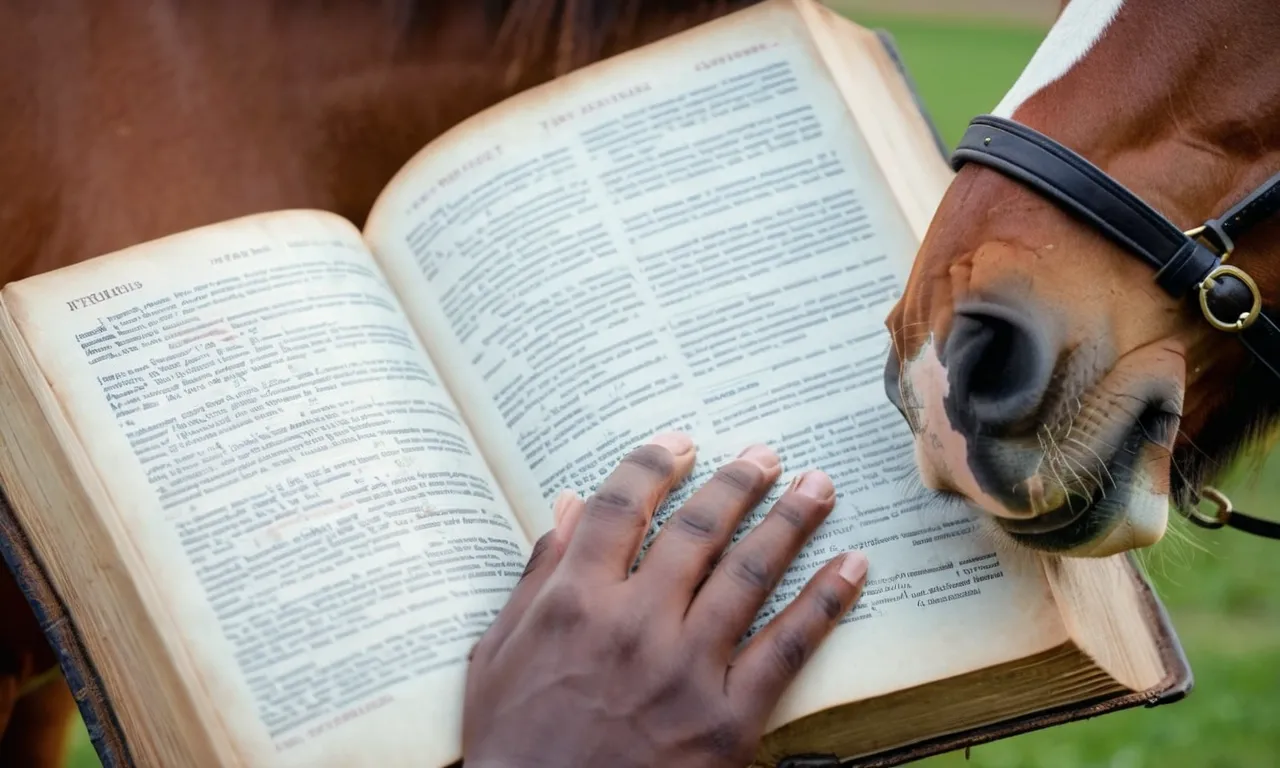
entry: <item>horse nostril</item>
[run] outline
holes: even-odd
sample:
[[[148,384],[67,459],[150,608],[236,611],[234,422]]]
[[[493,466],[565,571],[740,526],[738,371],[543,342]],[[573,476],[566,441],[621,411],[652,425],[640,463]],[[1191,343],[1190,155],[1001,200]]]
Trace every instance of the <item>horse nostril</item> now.
[[[965,416],[971,428],[984,433],[1007,431],[1036,412],[1048,389],[1056,357],[1051,341],[1041,325],[1023,311],[1001,304],[982,302],[956,308],[954,320],[944,350],[943,361],[948,370],[950,407]]]

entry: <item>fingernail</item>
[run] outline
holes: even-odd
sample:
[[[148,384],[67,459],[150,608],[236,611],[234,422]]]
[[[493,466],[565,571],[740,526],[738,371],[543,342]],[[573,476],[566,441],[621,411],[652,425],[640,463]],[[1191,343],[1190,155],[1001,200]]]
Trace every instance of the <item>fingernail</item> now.
[[[567,543],[571,537],[585,503],[577,493],[569,489],[565,489],[558,496],[553,509],[554,525],[557,536],[562,542]]]
[[[689,436],[679,432],[668,432],[666,433],[661,433],[652,437],[649,442],[654,445],[658,445],[667,449],[675,456],[682,456],[690,452],[695,448],[692,440]]]
[[[755,444],[746,448],[743,452],[739,454],[738,458],[752,462],[766,472],[771,472],[779,467],[780,459],[776,453],[766,445],[760,444]]]
[[[868,570],[868,560],[862,552],[856,551],[846,553],[837,571],[842,579],[855,586],[861,583]]]
[[[575,499],[576,495],[572,490],[564,489],[559,494],[554,501],[553,510],[553,518],[555,526],[558,527],[562,524],[563,517],[571,502]]]
[[[832,482],[828,476],[823,472],[815,470],[807,472],[800,477],[795,491],[818,501],[826,501],[832,498],[835,492]]]

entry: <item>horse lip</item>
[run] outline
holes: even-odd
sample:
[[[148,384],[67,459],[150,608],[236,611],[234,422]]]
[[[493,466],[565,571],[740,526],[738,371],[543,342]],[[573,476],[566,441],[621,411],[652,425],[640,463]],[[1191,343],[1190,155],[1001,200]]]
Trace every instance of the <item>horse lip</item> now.
[[[1100,499],[1083,499],[1084,503],[1072,504],[1072,495],[1068,495],[1064,503],[1055,509],[1035,517],[1014,519],[1001,516],[996,518],[1000,525],[1011,533],[1024,534],[1037,534],[1050,533],[1064,528],[1076,522],[1084,515],[1092,510]]]
[[[1103,484],[1096,488],[1087,499],[1076,493],[1068,493],[1063,503],[1047,513],[1026,519],[1012,519],[997,516],[997,522],[1006,532],[1015,535],[1034,537],[1059,532],[1079,522],[1086,516],[1095,513],[1111,494],[1121,489]],[[1168,413],[1159,404],[1148,405],[1130,425],[1119,442],[1119,447],[1102,465],[1102,471],[1109,477],[1123,477],[1132,471],[1131,465],[1144,443],[1159,445],[1164,435],[1152,435],[1153,419],[1158,419],[1162,413]]]
[[[997,521],[1008,533],[1033,536],[1055,533],[1077,523],[1086,516],[1093,514],[1116,488],[1101,484],[1087,497],[1078,492],[1066,492],[1063,503],[1053,510],[1030,518],[1014,520],[1002,518]],[[1101,465],[1101,472],[1110,477],[1121,475],[1120,465],[1124,463],[1126,457],[1121,454],[1126,443],[1134,442],[1134,452],[1144,440],[1143,426],[1138,419],[1131,424],[1120,443],[1122,447],[1106,459]]]
[[[1063,530],[1094,510],[1107,498],[1109,489],[1101,484],[1086,497],[1079,491],[1074,492],[1058,486],[1062,499],[1052,510],[1029,517],[1014,519],[1002,516],[998,517],[999,524],[1010,533],[1026,535],[1045,534]],[[1132,421],[1120,436],[1118,442],[1122,447],[1131,441],[1142,442],[1144,437],[1144,429],[1141,417]],[[1109,478],[1118,474],[1118,465],[1123,459],[1118,450],[1101,463],[1101,472]],[[1027,481],[1031,498],[1044,498],[1043,478],[1038,474]]]

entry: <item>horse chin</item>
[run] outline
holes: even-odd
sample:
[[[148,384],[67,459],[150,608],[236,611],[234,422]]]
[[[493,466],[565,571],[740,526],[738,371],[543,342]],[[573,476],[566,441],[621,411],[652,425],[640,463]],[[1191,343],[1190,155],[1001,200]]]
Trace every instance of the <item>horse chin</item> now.
[[[1167,453],[1163,447],[1147,442],[1138,433],[1131,447],[1125,446],[1109,461],[1105,471],[1118,481],[1100,488],[1090,499],[1070,495],[1060,508],[1028,520],[1014,520],[994,515],[982,516],[995,536],[1006,540],[1018,547],[1066,557],[1099,558],[1152,546],[1162,539],[1168,524],[1168,494],[1159,490],[1164,484],[1139,469],[1144,466],[1161,465]]]

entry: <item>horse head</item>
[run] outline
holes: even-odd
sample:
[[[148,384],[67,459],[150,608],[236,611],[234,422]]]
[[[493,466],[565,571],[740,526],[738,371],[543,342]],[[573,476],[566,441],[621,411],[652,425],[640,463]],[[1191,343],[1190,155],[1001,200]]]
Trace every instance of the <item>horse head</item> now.
[[[885,386],[914,432],[917,463],[925,486],[981,508],[983,521],[1005,542],[1071,556],[1102,556],[1154,544],[1166,531],[1169,504],[1193,506],[1204,485],[1273,425],[1280,413],[1280,384],[1242,345],[1207,324],[1193,303],[1179,301],[1157,289],[1148,266],[1032,189],[982,164],[962,166],[939,205],[901,298],[886,321],[893,340]],[[1036,53],[994,113],[1040,132],[1083,156],[1184,230],[1219,214],[1280,169],[1280,61],[1273,48],[1280,35],[1280,6],[1269,0],[1219,0],[1171,3],[1166,0],[1069,0]],[[1265,300],[1280,299],[1280,222],[1272,220],[1238,241],[1231,262],[1253,275]]]

